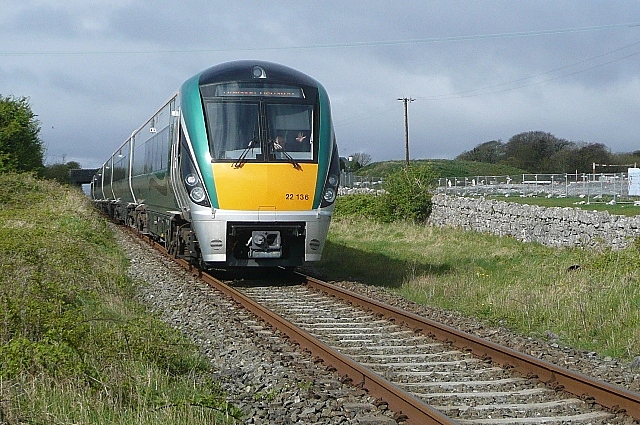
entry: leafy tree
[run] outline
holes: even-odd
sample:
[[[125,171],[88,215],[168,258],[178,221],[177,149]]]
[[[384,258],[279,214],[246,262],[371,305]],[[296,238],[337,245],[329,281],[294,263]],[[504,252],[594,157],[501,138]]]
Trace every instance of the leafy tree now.
[[[624,162],[616,162],[606,146],[600,143],[571,142],[561,150],[555,153],[551,158],[551,162],[554,172],[564,172],[571,173],[575,172],[584,173],[591,173],[593,168],[592,163],[606,164],[617,163],[621,164]]]
[[[640,151],[633,151],[635,152],[621,153],[611,153],[611,164],[620,164],[625,166],[624,168],[631,166],[640,166]]]
[[[457,160],[462,160],[495,164],[499,163],[504,158],[505,152],[505,147],[501,140],[496,140],[492,141],[486,142],[477,146],[470,151],[466,151],[456,157]]]
[[[44,148],[39,136],[40,124],[32,110],[27,97],[16,98],[12,96],[6,97],[0,96],[0,172],[7,171],[37,171],[43,167]]]
[[[498,140],[483,143],[477,146],[470,151],[466,151],[456,157],[458,161],[469,161],[511,166],[532,173],[591,173],[593,168],[592,164],[620,164],[621,168],[615,171],[622,171],[626,167],[640,164],[640,150],[626,153],[613,154],[606,145],[599,143],[574,142],[556,137],[549,133],[538,131],[532,131],[515,135],[505,144]]]
[[[505,160],[506,164],[526,170],[530,172],[542,173],[547,172],[557,172],[558,170],[554,168],[552,157],[563,149],[570,146],[572,143],[564,139],[559,139],[551,134],[540,131],[532,131],[513,135],[505,146]]]
[[[604,164],[610,164],[612,158],[609,150],[603,143],[591,143],[587,144],[582,144],[575,152],[572,157],[573,161],[572,166],[570,170],[574,169],[579,172],[588,173],[592,172],[593,168],[593,163]]]
[[[561,150],[552,155],[550,159],[551,166],[552,166],[555,173],[566,173],[564,172],[572,173],[576,171],[575,151],[579,148],[576,144],[572,142],[572,143]]]
[[[45,166],[42,170],[40,174],[43,178],[56,181],[62,184],[71,184],[70,176],[69,175],[69,171],[75,169],[81,169],[80,163],[72,161],[65,163],[59,163]]]

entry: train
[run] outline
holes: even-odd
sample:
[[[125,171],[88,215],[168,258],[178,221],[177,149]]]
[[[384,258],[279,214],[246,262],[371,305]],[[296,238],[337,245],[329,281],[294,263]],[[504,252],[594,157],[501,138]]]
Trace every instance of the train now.
[[[305,263],[320,260],[326,240],[338,190],[340,169],[339,157],[328,94],[322,85],[308,75],[284,65],[262,61],[241,60],[215,65],[187,79],[173,96],[123,143],[118,147],[93,176],[90,191],[93,204],[113,220],[136,229],[164,246],[171,255],[184,259],[202,268],[267,267],[292,269]]]

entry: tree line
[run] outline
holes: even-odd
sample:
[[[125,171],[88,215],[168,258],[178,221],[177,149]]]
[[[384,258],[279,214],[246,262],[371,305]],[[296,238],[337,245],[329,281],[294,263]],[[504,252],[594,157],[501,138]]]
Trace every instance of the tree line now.
[[[627,166],[640,163],[640,150],[627,153],[612,153],[606,145],[599,143],[576,142],[556,137],[550,133],[539,131],[529,131],[512,136],[507,143],[497,140],[481,143],[471,150],[461,153],[455,159],[495,164],[501,164],[516,167],[531,173],[591,173],[593,169],[593,164],[620,165],[619,170],[614,167],[608,167],[607,172],[626,171]]]
[[[34,172],[41,177],[58,181],[66,184],[70,183],[69,170],[82,168],[78,162],[59,163],[48,165],[44,165],[45,151],[45,146],[40,137],[41,124],[33,112],[28,98],[24,97],[4,96],[0,95],[0,173],[9,172]]]
[[[0,94],[0,171],[11,171],[20,172],[38,170],[43,167],[44,147],[39,135],[40,129],[40,124],[32,110],[27,98],[4,97]]]

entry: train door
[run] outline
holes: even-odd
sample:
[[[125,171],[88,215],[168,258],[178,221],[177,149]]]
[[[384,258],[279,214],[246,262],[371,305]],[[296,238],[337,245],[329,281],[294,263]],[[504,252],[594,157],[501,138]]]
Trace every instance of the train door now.
[[[188,195],[185,190],[182,180],[182,161],[183,155],[189,155],[188,151],[182,142],[183,137],[182,133],[183,131],[181,121],[177,125],[177,129],[171,148],[171,182],[173,191],[178,205],[181,212],[185,217],[189,210],[189,204]]]

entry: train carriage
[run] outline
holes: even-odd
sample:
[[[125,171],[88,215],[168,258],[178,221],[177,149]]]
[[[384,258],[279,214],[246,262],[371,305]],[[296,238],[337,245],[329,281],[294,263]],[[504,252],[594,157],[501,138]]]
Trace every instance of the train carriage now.
[[[164,244],[174,255],[186,258],[205,267],[295,266],[320,259],[329,227],[339,179],[339,162],[327,93],[319,83],[299,71],[269,62],[237,61],[212,67],[187,80],[176,94],[108,159],[95,175],[91,192],[95,203],[113,218],[133,226]]]

